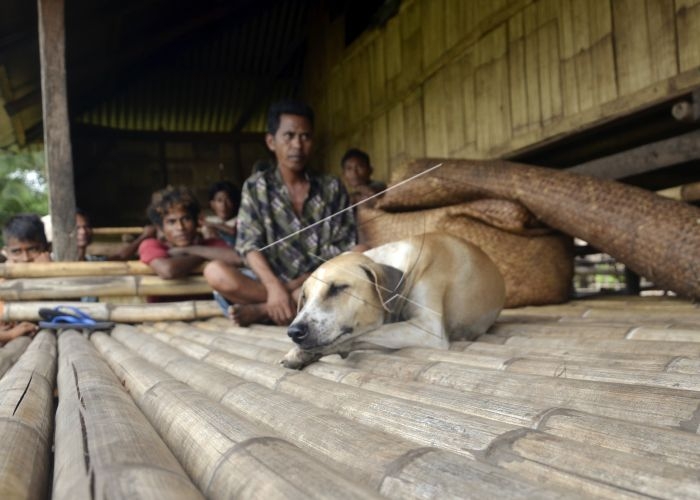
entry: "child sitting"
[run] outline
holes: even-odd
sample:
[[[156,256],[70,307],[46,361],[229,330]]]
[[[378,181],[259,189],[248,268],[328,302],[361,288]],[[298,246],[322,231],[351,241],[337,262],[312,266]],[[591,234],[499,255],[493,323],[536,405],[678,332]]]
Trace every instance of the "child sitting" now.
[[[202,223],[202,229],[203,235],[207,238],[219,238],[223,240],[230,246],[235,246],[236,230],[236,217],[240,204],[240,192],[231,182],[225,181],[220,181],[213,184],[209,190],[209,204],[213,214],[205,217]]]
[[[10,218],[3,229],[4,246],[2,252],[10,265],[14,263],[47,262],[51,260],[49,247],[41,218],[34,214],[20,214]],[[34,335],[38,329],[37,325],[30,322],[23,321],[21,322],[0,322],[0,345],[22,335]]]

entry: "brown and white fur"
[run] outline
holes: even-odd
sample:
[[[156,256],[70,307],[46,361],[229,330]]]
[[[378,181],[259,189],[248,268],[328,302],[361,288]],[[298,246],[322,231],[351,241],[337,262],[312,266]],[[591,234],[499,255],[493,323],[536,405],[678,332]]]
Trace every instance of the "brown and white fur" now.
[[[298,313],[288,329],[288,334],[296,344],[280,362],[286,367],[299,369],[326,355],[337,353],[345,356],[348,352],[359,349],[398,349],[406,347],[448,348],[450,339],[472,339],[486,331],[498,317],[505,300],[504,280],[493,261],[476,246],[460,238],[444,233],[428,233],[376,247],[363,253],[345,253],[321,265],[303,284]]]

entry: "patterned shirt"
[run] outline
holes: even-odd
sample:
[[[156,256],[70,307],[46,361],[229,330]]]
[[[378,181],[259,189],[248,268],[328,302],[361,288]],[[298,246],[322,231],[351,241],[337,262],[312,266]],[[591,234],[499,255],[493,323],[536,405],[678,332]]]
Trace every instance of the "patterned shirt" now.
[[[343,210],[349,207],[349,197],[340,180],[331,175],[306,173],[310,184],[308,196],[303,205],[301,218],[294,212],[288,192],[279,170],[275,167],[256,172],[247,179],[243,185],[241,204],[238,214],[236,249],[243,256],[253,250],[261,250],[274,273],[284,281],[289,281],[306,272],[310,272],[327,260],[353,247],[356,243],[356,226],[353,210]],[[284,237],[308,227],[300,233],[281,241]],[[338,214],[321,223],[310,226],[334,214]]]

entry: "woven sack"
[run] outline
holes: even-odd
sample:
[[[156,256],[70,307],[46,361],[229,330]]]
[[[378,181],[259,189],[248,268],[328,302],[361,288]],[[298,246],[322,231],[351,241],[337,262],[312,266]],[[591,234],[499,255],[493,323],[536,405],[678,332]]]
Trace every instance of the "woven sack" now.
[[[377,209],[365,209],[358,211],[360,241],[373,246],[436,230],[443,230],[468,240],[480,247],[491,257],[503,275],[506,285],[506,307],[560,303],[569,298],[573,269],[573,246],[571,238],[540,228],[528,231],[523,229],[511,232],[496,228],[472,218],[468,213],[474,209],[466,204],[408,212],[392,213]]]

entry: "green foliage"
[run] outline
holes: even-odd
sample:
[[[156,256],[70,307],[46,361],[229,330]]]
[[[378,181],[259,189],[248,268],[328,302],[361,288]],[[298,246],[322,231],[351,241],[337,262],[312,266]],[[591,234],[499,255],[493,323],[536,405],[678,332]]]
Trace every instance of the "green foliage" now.
[[[0,152],[0,227],[2,227],[11,216],[20,213],[36,213],[41,216],[48,212],[48,198],[44,164],[44,156],[42,151],[15,154],[11,153]]]

